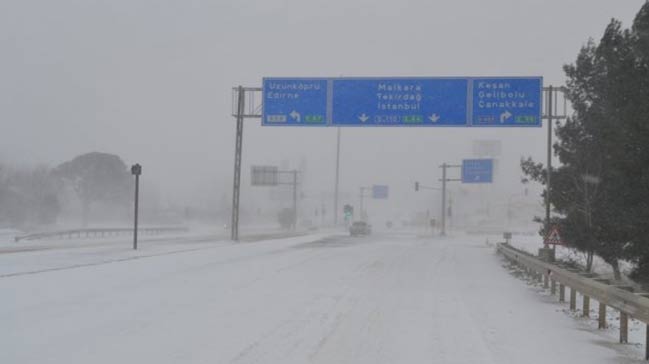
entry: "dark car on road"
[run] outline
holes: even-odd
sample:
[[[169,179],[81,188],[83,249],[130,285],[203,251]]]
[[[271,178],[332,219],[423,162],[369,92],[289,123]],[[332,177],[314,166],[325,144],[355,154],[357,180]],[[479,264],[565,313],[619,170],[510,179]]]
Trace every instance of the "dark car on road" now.
[[[358,236],[367,235],[371,234],[371,225],[366,222],[362,221],[355,221],[357,222],[353,222],[350,228],[350,232],[351,236]]]

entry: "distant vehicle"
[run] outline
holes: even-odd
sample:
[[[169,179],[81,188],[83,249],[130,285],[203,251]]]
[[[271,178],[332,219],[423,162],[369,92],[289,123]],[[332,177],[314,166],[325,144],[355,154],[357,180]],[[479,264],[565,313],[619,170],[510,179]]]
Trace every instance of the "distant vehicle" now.
[[[366,222],[362,221],[355,221],[357,222],[353,222],[350,228],[350,232],[351,236],[371,235],[371,225]]]

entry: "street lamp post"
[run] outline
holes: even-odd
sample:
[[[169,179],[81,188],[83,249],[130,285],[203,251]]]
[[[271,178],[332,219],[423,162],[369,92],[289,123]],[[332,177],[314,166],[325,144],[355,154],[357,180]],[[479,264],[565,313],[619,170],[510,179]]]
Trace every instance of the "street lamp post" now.
[[[366,190],[370,190],[372,188],[370,187],[362,187],[364,186],[360,187],[360,217],[361,221],[365,221],[366,217],[364,206],[364,197],[366,197],[365,192]]]
[[[138,227],[138,219],[139,197],[139,177],[142,172],[142,168],[140,164],[136,164],[131,167],[131,172],[135,177],[135,186],[134,209],[134,221],[133,244],[133,249],[137,251]]]
[[[443,189],[441,188],[433,187],[422,185],[417,181],[416,181],[414,187],[415,185],[415,190],[417,193],[420,189],[422,190],[426,190],[443,191]],[[442,207],[442,214],[445,214],[444,207]],[[444,221],[444,217],[442,215],[441,220],[442,221]],[[427,216],[429,215],[429,211],[428,209]]]

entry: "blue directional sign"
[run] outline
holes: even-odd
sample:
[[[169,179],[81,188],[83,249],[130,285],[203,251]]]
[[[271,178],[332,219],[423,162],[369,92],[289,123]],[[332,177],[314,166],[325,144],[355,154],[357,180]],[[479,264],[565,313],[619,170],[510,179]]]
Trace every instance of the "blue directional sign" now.
[[[388,198],[389,190],[389,186],[385,185],[373,185],[372,188],[372,198],[377,199],[386,199]]]
[[[541,110],[542,78],[537,78],[478,78],[473,80],[472,87],[472,126],[541,126]]]
[[[389,79],[333,79],[333,110],[332,125],[379,126],[466,126],[468,118],[467,107],[468,79],[391,78]]]
[[[499,77],[466,77],[462,78],[264,78],[263,83],[263,102],[262,125],[315,126],[439,126],[474,127],[521,127],[541,125],[542,77],[513,78]]]
[[[327,92],[328,88],[326,79],[298,79],[264,79],[263,84],[263,102],[262,125],[323,126],[327,126]]]
[[[493,179],[493,159],[465,159],[462,163],[462,183],[492,183]]]

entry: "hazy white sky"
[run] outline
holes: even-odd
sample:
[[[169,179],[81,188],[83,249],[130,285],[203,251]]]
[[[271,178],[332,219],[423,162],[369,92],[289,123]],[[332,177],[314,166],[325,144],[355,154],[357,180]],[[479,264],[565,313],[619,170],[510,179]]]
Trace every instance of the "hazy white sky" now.
[[[207,1],[118,0],[102,1],[74,0],[1,0],[0,5],[0,161],[15,163],[45,163],[54,165],[90,150],[119,154],[127,163],[140,162],[144,167],[144,177],[155,181],[171,200],[198,201],[201,193],[216,201],[231,188],[235,124],[230,114],[231,86],[259,86],[263,76],[544,76],[546,85],[564,83],[562,64],[572,62],[588,37],[599,38],[611,18],[619,18],[627,27],[645,0],[475,0],[457,1],[307,0]],[[412,180],[435,181],[438,177],[437,165],[444,161],[455,162],[470,155],[472,139],[497,138],[503,139],[503,168],[514,183],[518,181],[518,160],[521,155],[544,156],[545,136],[544,130],[412,129],[343,129],[342,188],[354,192],[362,184],[389,183],[395,195],[405,197]],[[308,189],[316,194],[333,188],[335,129],[262,128],[257,120],[248,120],[244,129],[244,177],[248,178],[250,164],[296,163],[305,158],[310,173]],[[252,203],[245,189],[241,203]]]

